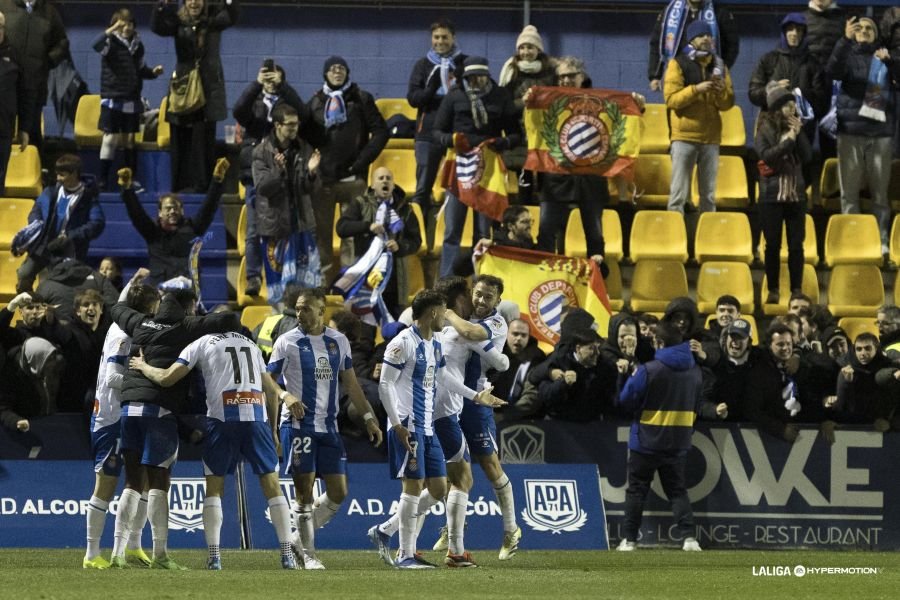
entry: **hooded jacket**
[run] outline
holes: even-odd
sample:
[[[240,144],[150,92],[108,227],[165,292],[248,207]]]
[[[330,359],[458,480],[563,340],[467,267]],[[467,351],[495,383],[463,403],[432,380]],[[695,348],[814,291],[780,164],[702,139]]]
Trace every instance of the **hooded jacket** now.
[[[634,325],[636,338],[640,344],[639,326],[635,317],[625,312],[621,312],[610,317],[608,324],[608,334],[601,347],[600,352],[600,356],[609,362],[614,363],[620,359],[626,359],[630,362],[635,362],[636,358],[634,356],[630,357],[625,356],[619,347],[618,342],[619,329],[624,325],[629,324]]]
[[[845,134],[868,137],[891,137],[894,132],[894,117],[893,113],[895,89],[888,96],[888,103],[885,109],[886,121],[882,122],[861,116],[859,112],[864,100],[870,67],[874,54],[879,45],[877,40],[871,44],[861,44],[842,36],[836,44],[826,67],[826,72],[831,78],[842,82],[840,93],[837,100],[838,134]],[[900,64],[896,61],[890,61],[889,68],[888,81],[897,80],[900,75]]]
[[[712,55],[692,61],[686,54],[680,54],[670,61],[665,74],[664,89],[665,103],[669,111],[671,133],[670,140],[706,144],[721,144],[722,122],[720,112],[730,109],[734,104],[734,92],[730,72],[727,68],[723,68],[724,89],[720,92],[711,91],[699,92],[695,86],[702,82],[711,80],[719,58]]]
[[[892,387],[877,384],[876,375],[881,369],[888,369],[893,366],[890,360],[879,350],[871,361],[866,366],[860,363],[852,348],[848,355],[848,364],[854,368],[853,381],[847,381],[840,373],[837,378],[837,401],[834,407],[836,421],[848,423],[870,424],[878,418],[890,419],[896,411],[897,403],[896,397],[891,394]]]
[[[688,315],[688,322],[684,339],[687,340],[692,339],[700,342],[707,358],[701,363],[708,366],[718,363],[721,353],[721,348],[718,340],[710,331],[703,328],[704,323],[698,312],[697,304],[690,297],[678,297],[669,302],[664,312],[663,321],[672,321],[676,312],[683,312]]]

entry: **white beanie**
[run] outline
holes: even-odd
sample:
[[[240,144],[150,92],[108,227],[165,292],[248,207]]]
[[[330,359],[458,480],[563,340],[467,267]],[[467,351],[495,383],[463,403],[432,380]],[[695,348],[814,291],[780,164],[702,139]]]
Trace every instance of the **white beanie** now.
[[[518,37],[516,43],[516,49],[524,43],[528,43],[533,45],[538,48],[540,52],[544,52],[544,48],[542,39],[536,27],[532,25],[526,25]]]

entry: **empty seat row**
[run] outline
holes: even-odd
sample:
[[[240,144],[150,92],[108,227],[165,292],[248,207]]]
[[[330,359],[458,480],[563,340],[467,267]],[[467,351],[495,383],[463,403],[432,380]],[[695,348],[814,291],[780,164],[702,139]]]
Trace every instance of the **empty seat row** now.
[[[95,148],[101,145],[103,133],[98,126],[101,109],[101,96],[93,94],[88,94],[80,97],[76,110],[74,126],[74,135],[76,143],[82,148]],[[156,142],[148,143],[143,143],[141,133],[136,134],[136,142],[142,145],[142,149],[149,150],[167,149],[170,144],[171,136],[169,123],[164,119],[167,107],[167,97],[164,96],[159,107],[159,113]]]

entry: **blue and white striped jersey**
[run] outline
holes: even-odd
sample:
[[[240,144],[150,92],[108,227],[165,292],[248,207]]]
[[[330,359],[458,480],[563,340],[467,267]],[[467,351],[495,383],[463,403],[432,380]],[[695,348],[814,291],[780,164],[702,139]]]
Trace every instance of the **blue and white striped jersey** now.
[[[121,414],[121,397],[120,392],[122,378],[127,366],[131,345],[131,338],[114,322],[110,327],[105,338],[98,372],[92,417],[91,430],[96,431],[102,428],[119,422]]]
[[[382,378],[388,368],[393,368],[400,372],[395,386],[398,400],[397,415],[402,421],[408,418],[407,429],[411,432],[420,431],[427,435],[433,435],[433,424],[435,399],[438,389],[437,382],[439,370],[446,367],[439,333],[434,333],[431,340],[423,339],[418,328],[414,325],[400,332],[389,344],[385,351]]]

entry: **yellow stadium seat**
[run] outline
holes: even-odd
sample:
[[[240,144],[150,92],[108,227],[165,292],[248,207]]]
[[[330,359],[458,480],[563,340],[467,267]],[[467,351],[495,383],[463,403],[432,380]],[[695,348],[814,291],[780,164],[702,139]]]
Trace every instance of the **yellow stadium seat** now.
[[[742,158],[737,156],[724,156],[719,156],[719,164],[714,195],[715,203],[718,208],[746,208],[749,204],[749,191],[744,163]],[[699,188],[697,180],[697,171],[695,167],[692,177],[692,201],[695,205],[699,205]]]
[[[426,231],[423,213],[419,204],[415,202],[410,202],[411,209],[416,218],[419,227],[419,231],[422,242],[417,252],[419,256],[427,254],[426,242]]]
[[[666,207],[668,202],[672,168],[670,156],[666,154],[642,155],[638,156],[635,172],[636,200],[640,207]]]
[[[267,303],[267,290],[266,285],[265,272],[262,273],[262,284],[259,296],[248,296],[245,291],[246,289],[246,257],[242,255],[237,278],[236,285],[237,299],[238,305],[242,307],[254,305],[263,305]]]
[[[374,101],[385,121],[394,115],[401,114],[415,122],[417,119],[417,110],[408,104],[406,98],[379,98]],[[414,148],[414,138],[390,138],[386,147],[389,149],[410,149]],[[412,190],[407,192],[411,194]]]
[[[246,204],[243,204],[240,211],[236,234],[237,248],[241,257],[245,256],[246,234],[246,230],[247,208]]]
[[[605,208],[602,213],[601,223],[605,247],[605,258],[611,261],[617,261],[622,259],[623,254],[621,221],[617,211]],[[587,252],[582,220],[580,211],[576,208],[570,212],[566,230],[565,247],[567,255],[575,257],[586,256]]]
[[[530,205],[526,207],[529,211],[532,221],[531,230],[531,235],[533,240],[536,240],[538,235],[540,220],[540,206],[532,206]],[[567,250],[568,253],[568,247]]]
[[[445,221],[443,207],[438,213],[435,227],[434,246],[428,253],[432,256],[440,256],[445,232]],[[471,243],[474,227],[474,210],[468,209],[461,238],[460,245],[465,248],[471,247]]]
[[[18,257],[14,257],[9,251],[0,251],[0,302],[5,303],[9,301],[16,296],[16,288],[17,278],[16,271],[25,258],[24,256]]]
[[[820,184],[819,191],[821,200],[821,204],[827,208],[840,210],[840,196],[841,192],[838,171],[838,162],[836,158],[829,158],[825,160],[820,177]]]
[[[425,276],[423,266],[420,258],[416,255],[409,255],[404,258],[407,268],[407,282],[408,286],[407,293],[408,294],[407,305],[409,305],[416,293],[426,288]]]
[[[885,297],[883,280],[880,268],[874,265],[868,264],[855,265],[843,264],[835,266],[832,270],[828,287],[828,308],[835,317],[853,316],[874,318],[878,307],[884,304]]]
[[[651,312],[664,311],[669,302],[674,298],[688,295],[688,283],[684,266],[681,262],[660,260],[643,260],[635,265],[632,280],[630,306],[633,311],[642,312]]]
[[[894,159],[891,164],[891,175],[888,192],[888,198],[893,210],[896,211],[900,210],[900,159]]]
[[[787,263],[781,262],[779,276],[779,304],[764,304],[768,294],[768,283],[764,274],[761,287],[761,302],[763,302],[763,314],[770,316],[787,314],[787,306],[791,293]],[[805,262],[803,269],[801,291],[812,299],[813,303],[818,303],[819,295],[819,285],[815,267]]]
[[[648,259],[665,260],[675,260],[683,263],[688,259],[687,246],[687,235],[683,215],[674,211],[643,210],[637,212],[632,225],[630,241],[630,256],[632,261],[637,262]]]
[[[827,225],[825,241],[825,264],[830,267],[843,264],[871,264],[881,266],[883,260],[881,249],[880,235],[878,225],[874,215],[852,214],[831,215]]]
[[[20,151],[18,144],[13,146],[8,164],[6,178],[6,195],[10,197],[37,198],[42,190],[42,178],[40,157],[36,147],[30,145],[26,147],[24,151]]]
[[[395,184],[401,188],[405,193],[407,197],[411,197],[415,193],[416,187],[416,165],[414,151],[409,149],[385,149],[381,153],[370,166],[369,177],[369,181],[372,181],[372,175],[377,168],[386,167],[392,171]]]
[[[344,298],[339,295],[326,295],[326,300],[324,318],[325,325],[330,321],[333,314],[341,310],[345,310],[345,305]]]
[[[819,263],[816,228],[811,214],[807,214],[805,220],[804,257],[804,262],[814,266]],[[786,228],[782,227],[782,235],[780,256],[781,262],[786,262],[788,258],[788,252],[786,234]],[[766,244],[764,235],[761,235],[758,248],[760,259],[764,261]]]
[[[721,296],[727,294],[734,296],[741,302],[742,312],[751,314],[755,311],[753,282],[749,266],[742,262],[727,262],[712,261],[701,264],[697,282],[697,301],[699,313],[713,313],[716,308],[716,300]]]
[[[695,236],[694,254],[697,261],[701,263],[709,261],[737,261],[749,264],[753,260],[752,247],[752,238],[750,224],[746,214],[738,212],[705,212],[700,215]]]
[[[641,139],[640,150],[641,154],[664,154],[668,152],[670,144],[669,133],[669,127],[666,104],[651,104],[649,103],[645,105],[645,111],[642,118],[643,124]]]
[[[875,322],[874,312],[873,315],[868,317],[844,317],[838,320],[838,325],[847,335],[852,345],[858,335],[862,333],[872,333],[877,337],[881,336]]]
[[[241,324],[251,330],[251,331],[266,319],[269,315],[274,314],[272,308],[267,305],[258,305],[254,306],[247,306],[242,309],[241,316]]]
[[[754,346],[758,343],[759,335],[758,327],[754,317],[751,315],[742,313],[740,318],[747,321],[751,327],[751,342]],[[706,320],[706,328],[709,328],[712,322],[716,320],[716,314],[710,314]]]
[[[167,109],[167,96],[163,96],[160,104],[157,135],[157,145],[160,150],[168,149],[171,142],[171,130],[169,122],[167,121],[165,117]]]
[[[736,104],[731,108],[721,113],[722,122],[722,132],[721,147],[744,147],[746,144],[746,133],[743,115],[740,105]]]
[[[29,199],[13,198],[0,198],[0,250],[10,251],[12,239],[17,232],[26,226],[29,213],[34,205],[34,201]]]
[[[624,300],[623,295],[621,271],[617,260],[610,260],[605,262],[609,268],[609,274],[605,281],[606,289],[612,311],[621,311],[624,307]]]
[[[239,199],[243,201],[244,200],[246,199],[246,189],[243,183],[239,180],[238,183],[238,193]]]
[[[889,248],[889,256],[892,261],[897,264],[900,259],[900,213],[894,217],[890,235]]]
[[[101,144],[103,133],[98,126],[101,110],[101,100],[100,95],[88,94],[80,97],[76,110],[74,125],[74,135],[76,143],[82,148],[91,147],[97,147]]]

